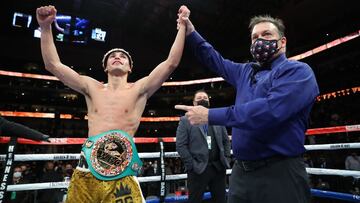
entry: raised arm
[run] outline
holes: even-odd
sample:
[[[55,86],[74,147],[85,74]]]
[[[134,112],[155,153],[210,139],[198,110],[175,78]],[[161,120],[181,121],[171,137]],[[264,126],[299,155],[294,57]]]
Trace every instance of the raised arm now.
[[[143,91],[147,96],[148,99],[154,92],[160,88],[162,84],[166,81],[172,72],[176,69],[180,62],[182,55],[184,47],[185,37],[185,33],[186,29],[184,24],[182,21],[178,27],[178,31],[174,42],[172,46],[169,54],[166,60],[159,64],[149,75],[150,76],[145,77],[142,82],[143,82],[142,87]]]
[[[189,17],[183,20],[186,26],[186,47],[190,49],[199,62],[205,67],[211,70],[216,73],[220,76],[224,78],[227,82],[236,87],[237,82],[239,78],[244,74],[243,72],[245,65],[240,63],[236,63],[228,59],[226,59],[209,43],[197,32]],[[190,16],[190,10],[185,6],[181,6],[178,12],[187,16]]]
[[[38,22],[40,26],[41,30],[41,49],[42,55],[46,70],[50,72],[66,85],[76,91],[85,95],[88,95],[87,81],[89,78],[85,76],[80,75],[69,67],[61,63],[53,39],[51,23],[55,20],[57,11],[54,6],[45,6],[43,7],[37,8],[36,13]]]

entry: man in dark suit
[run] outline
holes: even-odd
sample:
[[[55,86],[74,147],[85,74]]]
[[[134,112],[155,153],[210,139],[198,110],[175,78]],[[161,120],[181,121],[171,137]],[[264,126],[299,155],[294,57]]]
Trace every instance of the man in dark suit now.
[[[230,168],[228,158],[230,158],[230,143],[226,128],[223,126],[202,125],[196,126],[191,125],[186,117],[184,115],[180,120],[176,134],[176,148],[185,166],[188,175],[189,203],[201,202],[207,185],[209,187],[213,202],[222,203],[226,202],[225,194],[226,168]],[[193,103],[194,106],[201,105],[209,108],[209,96],[204,90],[200,90],[195,93]]]

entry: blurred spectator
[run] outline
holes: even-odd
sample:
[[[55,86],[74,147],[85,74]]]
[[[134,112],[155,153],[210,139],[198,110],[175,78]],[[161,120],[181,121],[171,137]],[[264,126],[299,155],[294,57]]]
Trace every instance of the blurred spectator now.
[[[321,168],[331,168],[329,165],[328,161],[325,157],[324,155],[321,155],[318,162],[318,167]]]
[[[33,197],[29,191],[15,191],[11,192],[8,198],[11,199],[7,202],[14,203],[32,203],[34,198]],[[14,168],[12,182],[13,185],[20,184],[25,184],[29,182],[24,180],[22,175],[22,171],[21,167],[18,166]]]
[[[173,174],[172,169],[173,165],[171,164],[173,163],[171,159],[170,160],[166,160],[165,163],[165,174],[167,175],[171,175]],[[169,194],[171,192],[175,191],[174,185],[173,181],[169,181],[167,182],[166,183],[166,190],[165,194]]]
[[[314,166],[313,162],[308,154],[304,154],[304,159],[305,167],[309,168],[313,168]]]
[[[330,186],[329,183],[324,181],[320,178],[319,177],[318,182],[316,186],[317,189],[325,190],[329,190]]]
[[[68,163],[68,164],[65,165],[64,176],[65,179],[68,180],[66,178],[68,177],[70,181],[70,179],[73,173],[73,166],[72,165]]]
[[[160,171],[159,167],[157,163],[157,160],[153,161],[155,162],[146,162],[146,164],[144,164],[144,176],[153,176],[160,175]],[[149,182],[145,184],[146,190],[147,192],[146,196],[157,196],[159,193],[159,186],[158,182]]]
[[[354,195],[360,195],[360,191],[359,187],[354,187],[351,191],[350,189],[350,193]]]
[[[21,170],[22,174],[22,177],[25,182],[32,182],[35,178],[35,174],[32,173],[31,170],[30,166],[27,166],[29,165],[24,163],[20,165]]]
[[[40,190],[39,193],[39,203],[58,203],[62,201],[63,194],[62,193],[59,189],[49,189],[47,190]],[[54,163],[50,161],[49,161],[45,163],[44,172],[40,180],[40,182],[58,182],[63,181],[63,179],[62,175],[55,171]]]
[[[340,114],[334,113],[330,116],[330,123],[329,121],[330,126],[337,126],[343,124],[343,120],[342,122],[339,115]]]
[[[360,157],[354,152],[352,153],[350,154],[352,155],[347,156],[345,162],[345,169],[350,170],[358,170],[359,172],[360,168]]]

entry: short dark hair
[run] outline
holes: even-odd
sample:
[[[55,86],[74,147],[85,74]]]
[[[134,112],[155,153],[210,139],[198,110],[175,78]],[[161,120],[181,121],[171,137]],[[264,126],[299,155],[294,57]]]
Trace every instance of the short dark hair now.
[[[280,37],[284,37],[285,35],[285,28],[284,24],[282,20],[278,18],[274,18],[269,15],[258,15],[260,16],[255,16],[251,18],[249,25],[250,33],[253,31],[254,26],[260,23],[265,22],[269,22],[273,24],[277,27]]]
[[[127,57],[129,61],[130,67],[131,69],[133,66],[133,61],[131,56],[128,52],[123,49],[119,48],[115,48],[110,50],[106,53],[105,54],[102,60],[103,69],[104,68],[106,68],[108,57],[109,59],[110,54],[116,52],[120,52],[124,53]]]
[[[204,89],[201,89],[197,90],[194,94],[194,98],[195,100],[195,95],[202,92],[208,95],[208,94]]]

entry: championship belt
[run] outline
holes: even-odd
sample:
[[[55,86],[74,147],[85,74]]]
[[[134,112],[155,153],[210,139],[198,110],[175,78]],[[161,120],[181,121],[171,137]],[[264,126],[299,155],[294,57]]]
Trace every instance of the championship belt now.
[[[132,137],[125,132],[121,130],[112,130],[100,134],[95,136],[89,137],[85,142],[82,147],[82,153],[85,157],[88,168],[93,175],[98,179],[103,180],[114,180],[122,178],[126,176],[134,176],[138,175],[142,167],[142,163],[138,155],[137,150]]]

